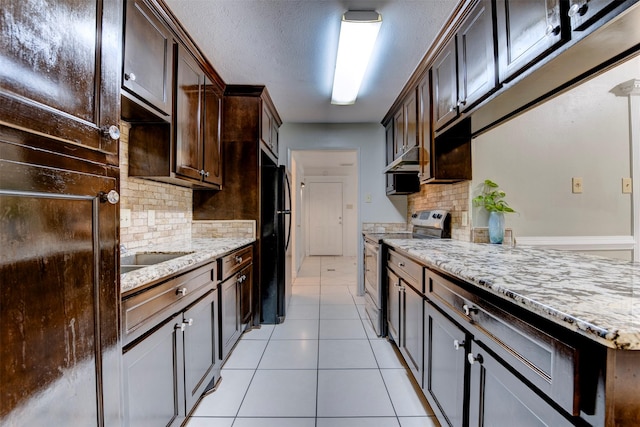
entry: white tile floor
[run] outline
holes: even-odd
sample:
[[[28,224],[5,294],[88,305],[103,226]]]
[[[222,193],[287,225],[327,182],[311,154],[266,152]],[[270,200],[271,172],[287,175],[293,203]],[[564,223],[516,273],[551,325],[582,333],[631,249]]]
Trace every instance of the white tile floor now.
[[[204,398],[194,412],[186,427],[432,427],[439,426],[423,396],[415,390],[406,369],[387,340],[376,337],[371,326],[364,317],[364,299],[356,293],[357,274],[355,257],[307,257],[294,284],[292,298],[284,323],[279,325],[264,325],[243,335],[222,369],[222,381],[217,390]]]

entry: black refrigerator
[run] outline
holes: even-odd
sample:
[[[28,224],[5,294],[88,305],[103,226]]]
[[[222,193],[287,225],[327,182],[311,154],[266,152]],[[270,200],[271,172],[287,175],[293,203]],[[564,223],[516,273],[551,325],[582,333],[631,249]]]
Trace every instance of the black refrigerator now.
[[[275,324],[284,322],[286,314],[286,309],[291,297],[291,217],[291,182],[290,175],[285,166],[277,166],[269,156],[263,152],[261,170],[261,190],[260,201],[261,205],[260,256],[260,287],[261,309],[260,322],[266,324]]]

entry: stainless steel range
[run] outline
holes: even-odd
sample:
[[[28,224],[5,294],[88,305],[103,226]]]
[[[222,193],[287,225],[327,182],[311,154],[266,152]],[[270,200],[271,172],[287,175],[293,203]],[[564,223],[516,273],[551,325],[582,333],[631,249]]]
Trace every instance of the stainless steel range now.
[[[365,311],[378,337],[387,335],[386,326],[386,305],[387,293],[385,275],[386,268],[384,264],[386,257],[384,253],[382,243],[384,239],[445,238],[451,238],[451,216],[447,210],[436,209],[420,211],[413,214],[411,219],[412,231],[388,233],[363,233],[364,243],[363,279],[365,287]]]

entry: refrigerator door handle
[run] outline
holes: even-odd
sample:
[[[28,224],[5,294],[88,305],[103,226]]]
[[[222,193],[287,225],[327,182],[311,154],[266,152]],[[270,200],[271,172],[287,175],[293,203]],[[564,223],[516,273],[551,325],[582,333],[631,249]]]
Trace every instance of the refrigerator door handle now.
[[[290,209],[284,211],[285,214],[289,215],[288,222],[289,220],[288,229],[288,234],[286,243],[285,248],[285,253],[288,249],[292,232],[292,211],[291,187],[288,176],[289,175],[285,174],[285,178],[287,189],[288,205]]]
[[[279,210],[278,209],[277,214],[291,214],[291,210]]]

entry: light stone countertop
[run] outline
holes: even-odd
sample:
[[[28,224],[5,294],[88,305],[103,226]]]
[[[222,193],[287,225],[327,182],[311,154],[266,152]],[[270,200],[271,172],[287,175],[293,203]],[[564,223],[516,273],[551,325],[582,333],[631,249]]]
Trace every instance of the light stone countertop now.
[[[446,239],[385,239],[384,243],[408,253],[428,266],[432,266],[474,285],[604,345],[613,348],[628,350],[640,350],[640,263],[599,257],[572,252],[542,249],[524,246],[515,248],[489,244],[478,244]]]
[[[173,242],[169,244],[155,245],[130,251],[123,255],[130,255],[138,253],[174,253],[191,252],[186,255],[128,272],[120,275],[121,290],[123,294],[153,282],[156,282],[177,273],[188,270],[201,263],[218,258],[226,254],[251,243],[255,242],[255,238],[200,238]]]

